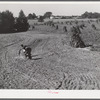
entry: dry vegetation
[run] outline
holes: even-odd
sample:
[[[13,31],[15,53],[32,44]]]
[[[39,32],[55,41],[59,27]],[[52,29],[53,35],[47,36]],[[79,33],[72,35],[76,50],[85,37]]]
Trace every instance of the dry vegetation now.
[[[26,32],[10,34],[0,34],[0,84],[0,88],[3,89],[70,89],[100,89],[100,22],[95,20],[78,20],[77,22],[73,20],[55,20],[54,23],[55,26],[58,25],[58,29],[56,29],[56,27],[48,25],[38,25],[37,26],[38,22],[30,21],[32,26],[35,22],[35,28]],[[83,48],[75,48],[70,46],[71,34],[70,28],[75,25],[79,25],[80,27],[80,32],[81,32],[80,36],[87,47]],[[23,44],[27,45],[32,48],[32,60],[29,60],[25,58],[21,58],[18,54],[19,51],[21,47],[19,45]],[[63,29],[65,25],[67,29],[66,33]]]

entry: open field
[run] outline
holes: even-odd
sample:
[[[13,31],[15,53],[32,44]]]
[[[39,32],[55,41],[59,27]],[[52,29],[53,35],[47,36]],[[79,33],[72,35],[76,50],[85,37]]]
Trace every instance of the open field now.
[[[57,24],[59,28],[57,30],[53,27],[48,25],[35,25],[35,29],[25,32],[10,34],[0,34],[0,88],[3,89],[63,89],[67,90],[76,89],[76,90],[85,89],[89,90],[90,89],[100,89],[100,21],[92,20],[84,20],[80,19],[82,20],[78,20],[78,25],[85,24],[86,27],[82,28],[84,29],[79,29],[81,30],[81,34],[80,35],[82,39],[86,45],[92,45],[92,47],[80,48],[74,48],[70,46],[70,29],[73,25],[77,25],[76,24],[73,20],[55,21],[54,22],[56,26]],[[22,44],[27,45],[32,48],[32,60],[29,60],[25,58],[22,58],[18,53],[21,47],[19,46]],[[38,21],[29,21],[30,25],[34,25]],[[66,32],[62,31],[64,26],[66,26],[68,31]],[[96,27],[96,29],[95,30],[92,26],[93,23]]]

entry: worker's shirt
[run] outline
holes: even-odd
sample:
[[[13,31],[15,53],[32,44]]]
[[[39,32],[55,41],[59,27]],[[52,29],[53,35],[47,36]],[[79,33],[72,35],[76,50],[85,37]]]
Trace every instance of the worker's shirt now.
[[[21,49],[20,52],[20,56],[26,57],[25,56],[25,49]]]
[[[21,50],[24,52],[22,53],[25,53],[25,49]]]

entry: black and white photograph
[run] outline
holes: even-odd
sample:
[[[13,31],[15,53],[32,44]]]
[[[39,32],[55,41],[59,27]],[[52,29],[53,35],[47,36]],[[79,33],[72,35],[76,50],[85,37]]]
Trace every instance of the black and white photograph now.
[[[30,2],[24,2],[14,3],[16,2],[2,3],[0,1],[0,89],[5,90],[3,89],[11,90],[9,89],[30,90],[100,90],[100,2],[91,3],[87,2],[83,3],[75,2],[77,3],[59,2],[61,3],[53,2],[44,2],[40,3]],[[57,94],[57,92],[54,93]]]

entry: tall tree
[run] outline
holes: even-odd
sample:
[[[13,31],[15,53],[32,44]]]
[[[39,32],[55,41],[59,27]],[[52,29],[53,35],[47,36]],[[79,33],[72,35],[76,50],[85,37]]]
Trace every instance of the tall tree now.
[[[20,10],[19,14],[19,18],[25,18],[26,17],[23,11],[24,10]]]
[[[14,22],[15,18],[14,18],[12,13],[11,12],[7,10],[8,11],[4,11],[0,13],[0,33],[4,32],[3,33],[13,32],[14,30]]]
[[[16,22],[15,27],[18,32],[27,31],[29,27],[28,21],[27,18],[22,10],[19,12],[19,16],[16,20]]]
[[[35,19],[37,17],[35,13],[31,14],[33,15],[33,19]]]
[[[29,19],[33,19],[33,15],[30,13],[27,18]]]
[[[50,18],[52,14],[52,12],[47,12],[44,14],[44,18]]]
[[[31,13],[26,17],[29,19],[35,19],[36,18],[36,14],[35,13],[31,14]]]
[[[39,16],[38,21],[39,22],[44,22],[44,16]]]

